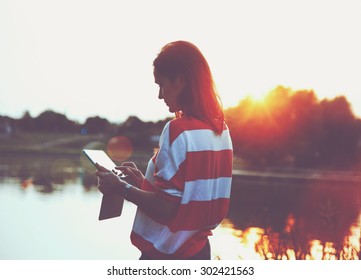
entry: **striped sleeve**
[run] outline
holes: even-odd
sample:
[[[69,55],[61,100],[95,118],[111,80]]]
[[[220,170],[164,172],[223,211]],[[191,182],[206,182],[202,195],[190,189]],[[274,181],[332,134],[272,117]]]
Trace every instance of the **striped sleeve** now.
[[[155,160],[155,169],[154,176],[155,180],[154,185],[160,195],[166,198],[173,200],[175,199],[179,201],[183,194],[184,185],[183,180],[173,180],[174,175],[178,172],[180,166],[185,159],[186,155],[186,146],[185,142],[180,139],[180,141],[177,141],[176,145],[172,145],[170,138],[170,122],[168,122],[164,128],[160,138],[160,147],[157,153]]]

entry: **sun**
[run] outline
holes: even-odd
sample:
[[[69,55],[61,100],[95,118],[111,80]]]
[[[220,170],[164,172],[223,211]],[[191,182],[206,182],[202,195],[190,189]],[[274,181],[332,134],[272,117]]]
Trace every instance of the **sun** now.
[[[260,92],[255,92],[247,94],[247,97],[251,98],[253,101],[257,103],[261,103],[265,102],[267,94],[267,92],[259,91]]]

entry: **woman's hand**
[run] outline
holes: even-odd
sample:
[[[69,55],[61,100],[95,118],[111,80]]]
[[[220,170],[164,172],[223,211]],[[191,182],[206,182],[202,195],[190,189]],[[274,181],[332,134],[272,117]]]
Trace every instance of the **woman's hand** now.
[[[141,190],[140,187],[144,180],[144,176],[133,162],[126,162],[116,168],[117,170],[121,170],[126,176],[127,174],[126,181],[131,180],[134,187],[128,189],[127,194],[127,200],[132,202],[143,210],[143,211],[151,216],[155,216],[159,219],[165,221],[165,222],[171,219],[175,216],[179,206],[179,203],[174,203],[166,200],[154,192]],[[127,182],[121,179],[113,172],[97,164],[98,171],[95,173],[98,177],[98,189],[104,194],[108,194],[117,193],[122,195],[124,187]]]
[[[97,169],[98,169],[95,174],[98,178],[98,190],[104,194],[121,193],[122,188],[126,183],[126,182],[122,180],[113,172],[108,170],[102,166],[98,164],[96,164]]]
[[[132,180],[129,183],[138,188],[141,188],[142,185],[144,180],[144,176],[140,170],[139,170],[134,162],[124,162],[121,166],[117,166],[116,169],[119,170],[127,176],[129,178],[125,178],[128,182],[128,179]]]

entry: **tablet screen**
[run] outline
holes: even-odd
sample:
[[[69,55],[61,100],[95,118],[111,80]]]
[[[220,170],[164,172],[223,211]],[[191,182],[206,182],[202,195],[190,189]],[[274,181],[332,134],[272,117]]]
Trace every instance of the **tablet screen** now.
[[[109,170],[109,171],[113,171],[115,169],[116,165],[106,153],[102,150],[96,150],[88,149],[84,149],[83,152],[94,165],[97,163],[102,166]],[[117,175],[123,175],[118,169],[117,171]]]

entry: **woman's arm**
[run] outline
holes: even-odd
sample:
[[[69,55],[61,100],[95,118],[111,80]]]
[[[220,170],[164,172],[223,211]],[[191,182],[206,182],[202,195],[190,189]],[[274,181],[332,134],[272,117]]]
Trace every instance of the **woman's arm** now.
[[[179,205],[168,201],[161,197],[156,193],[142,190],[135,187],[132,187],[127,190],[127,194],[126,199],[132,202],[138,206],[144,212],[150,214],[150,216],[155,216],[164,222],[168,221],[174,217],[178,209]]]
[[[128,201],[132,202],[140,208],[144,212],[151,216],[157,217],[160,220],[165,222],[168,221],[174,217],[178,209],[179,205],[169,201],[161,197],[155,192],[145,191],[133,186],[129,188],[125,188],[128,183],[120,178],[114,173],[109,171],[101,166],[97,165],[98,171],[95,173],[98,177],[98,187],[100,191],[104,194],[108,194],[117,193],[125,197]]]

